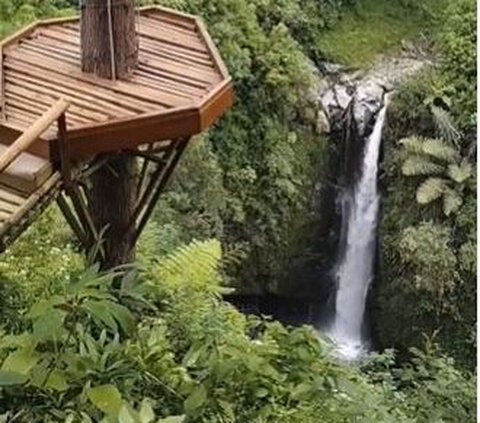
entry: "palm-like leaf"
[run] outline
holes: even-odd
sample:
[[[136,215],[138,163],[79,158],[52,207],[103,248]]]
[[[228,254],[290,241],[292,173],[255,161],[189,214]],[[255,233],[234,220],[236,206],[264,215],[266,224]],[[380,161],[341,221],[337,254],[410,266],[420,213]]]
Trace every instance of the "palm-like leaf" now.
[[[438,175],[444,173],[444,167],[431,161],[427,157],[421,156],[414,156],[407,157],[402,166],[402,173],[407,176],[432,175]]]
[[[438,132],[441,138],[449,142],[453,143],[457,145],[461,137],[461,133],[457,129],[454,124],[453,118],[449,112],[442,108],[432,105],[431,109]]]
[[[463,201],[462,197],[459,192],[452,189],[446,189],[443,196],[443,210],[445,215],[449,217],[452,213],[456,213],[462,205]]]
[[[448,176],[454,181],[459,184],[462,184],[468,180],[473,174],[473,166],[464,159],[459,165],[455,164],[451,164],[448,168]]]
[[[440,198],[441,198],[448,186],[447,181],[441,178],[431,177],[422,182],[417,190],[416,196],[418,203],[423,204],[428,204]]]
[[[445,162],[452,163],[458,161],[460,156],[458,151],[453,147],[446,142],[442,140],[438,139],[425,139],[423,143],[423,152],[427,155],[437,159]]]
[[[410,136],[412,137],[405,138],[399,141],[399,145],[400,143],[404,148],[406,152],[411,153],[418,155],[423,154],[423,146],[424,138],[416,136]]]

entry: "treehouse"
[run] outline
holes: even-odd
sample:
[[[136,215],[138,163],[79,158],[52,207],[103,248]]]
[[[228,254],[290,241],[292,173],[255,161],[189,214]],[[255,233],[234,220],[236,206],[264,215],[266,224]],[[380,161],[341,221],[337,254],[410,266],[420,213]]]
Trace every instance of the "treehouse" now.
[[[202,21],[197,17],[155,6],[138,9],[135,17],[138,48],[138,62],[128,78],[104,78],[82,71],[81,24],[79,17],[39,21],[0,43],[0,249],[5,249],[21,232],[25,230],[49,203],[56,200],[73,230],[87,248],[99,239],[101,228],[96,227],[88,202],[88,178],[104,165],[111,154],[121,153],[135,158],[135,202],[129,224],[137,240],[191,137],[206,130],[231,106],[233,99],[232,82],[225,65]],[[113,50],[113,32],[109,33]]]

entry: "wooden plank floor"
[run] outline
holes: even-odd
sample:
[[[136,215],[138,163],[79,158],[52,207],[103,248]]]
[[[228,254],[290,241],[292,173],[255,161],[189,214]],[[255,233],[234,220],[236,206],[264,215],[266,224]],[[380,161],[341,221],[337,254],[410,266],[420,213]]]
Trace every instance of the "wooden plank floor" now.
[[[226,77],[216,63],[209,44],[201,35],[195,22],[177,15],[157,10],[144,10],[139,18],[137,27],[140,42],[139,65],[129,81],[110,81],[81,72],[80,59],[79,21],[73,20],[36,26],[34,30],[3,45],[3,80],[5,124],[22,132],[27,128],[62,96],[72,102],[67,115],[68,130],[105,122],[186,107],[196,104]],[[45,136],[50,139],[56,135],[57,128],[54,124]]]

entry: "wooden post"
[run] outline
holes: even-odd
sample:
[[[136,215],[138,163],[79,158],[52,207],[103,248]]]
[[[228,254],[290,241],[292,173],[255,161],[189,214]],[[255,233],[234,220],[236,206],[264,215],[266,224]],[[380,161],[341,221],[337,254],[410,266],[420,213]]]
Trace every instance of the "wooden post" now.
[[[138,59],[138,43],[135,27],[135,17],[134,0],[84,0],[81,15],[82,70],[103,78],[116,79],[128,78],[136,66]],[[133,261],[135,256],[134,228],[129,228],[129,223],[133,215],[136,195],[135,168],[135,158],[120,152],[109,156],[106,164],[91,176],[92,187],[89,193],[89,209],[97,230],[100,234],[104,229],[104,254],[101,260],[102,268],[108,269]]]
[[[88,73],[93,73],[101,77],[112,79],[120,79],[128,77],[137,65],[138,57],[138,40],[135,25],[135,15],[134,0],[85,0],[82,5],[81,38],[82,70]]]

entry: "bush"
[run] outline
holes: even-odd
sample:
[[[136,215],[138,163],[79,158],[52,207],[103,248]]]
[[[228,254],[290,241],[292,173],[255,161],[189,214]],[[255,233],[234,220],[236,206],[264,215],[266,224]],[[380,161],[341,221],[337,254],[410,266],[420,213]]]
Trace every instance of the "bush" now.
[[[0,411],[5,422],[13,416],[20,422],[54,422],[129,421],[141,423],[194,422],[293,422],[303,423],[325,421],[336,423],[356,420],[370,422],[427,422],[433,414],[438,421],[468,422],[474,414],[474,386],[471,377],[455,370],[452,362],[444,358],[435,358],[431,349],[415,355],[415,359],[405,367],[396,367],[391,357],[383,356],[371,360],[363,369],[336,362],[331,355],[331,347],[310,328],[288,329],[279,324],[245,317],[218,298],[222,290],[219,269],[221,251],[218,241],[209,241],[185,246],[142,271],[138,280],[130,273],[122,276],[121,290],[111,290],[114,274],[98,274],[95,266],[65,280],[62,294],[42,296],[30,309],[25,318],[31,323],[22,331],[0,334]]]

